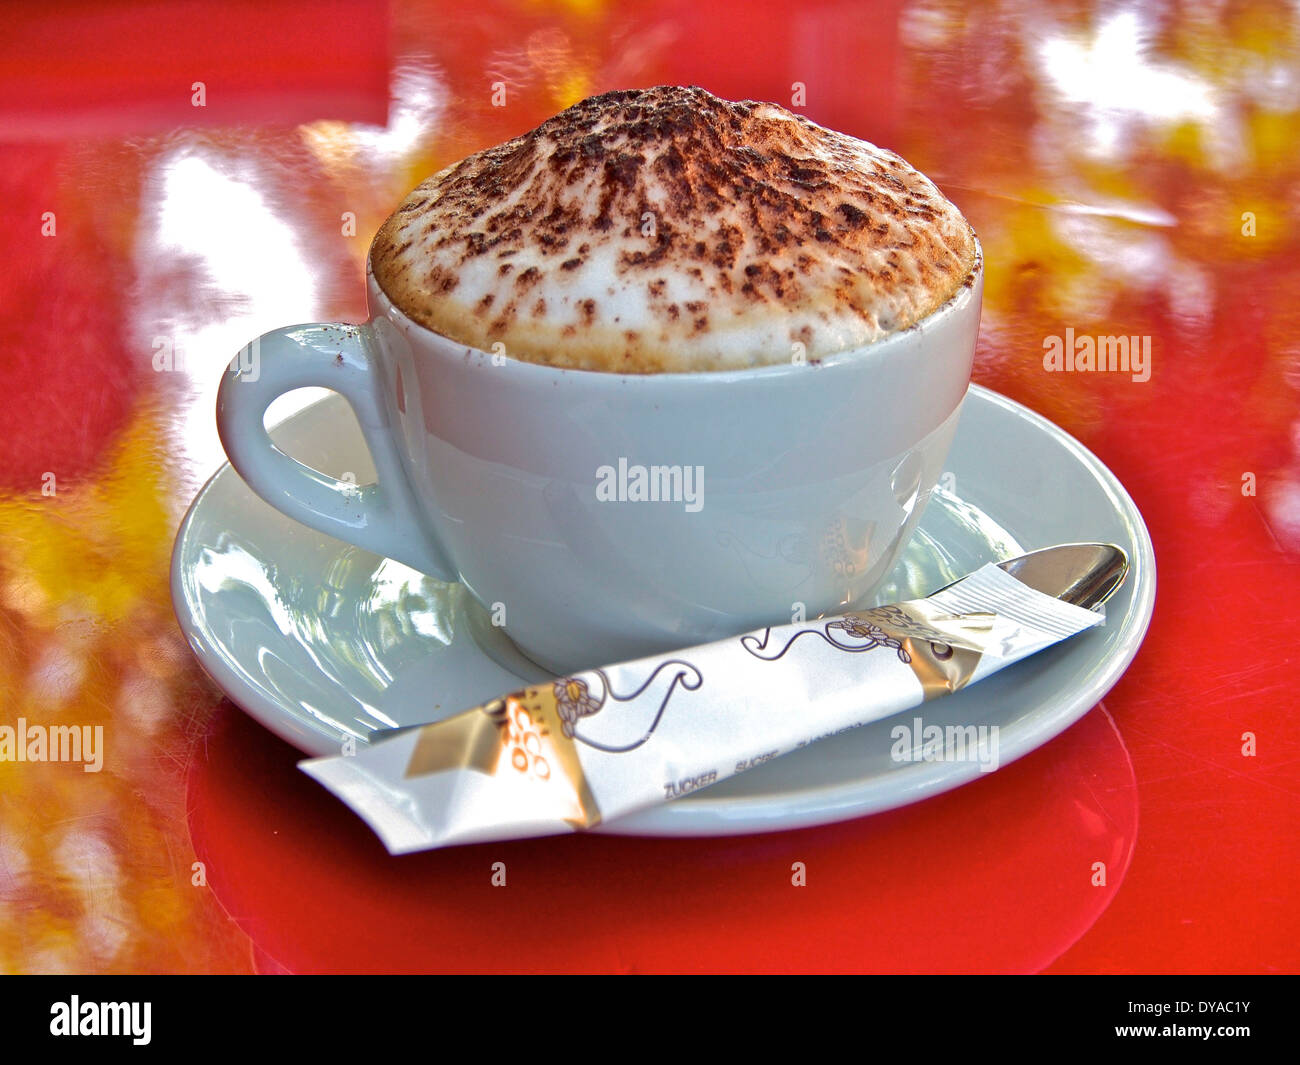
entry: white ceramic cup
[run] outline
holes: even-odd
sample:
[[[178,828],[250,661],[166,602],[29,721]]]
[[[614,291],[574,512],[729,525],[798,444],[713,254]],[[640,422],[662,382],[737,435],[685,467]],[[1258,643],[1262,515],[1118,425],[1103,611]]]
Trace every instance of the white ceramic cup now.
[[[410,321],[367,273],[370,321],[363,325],[309,324],[274,330],[239,353],[221,383],[216,414],[222,443],[235,469],[259,496],[305,525],[449,581],[460,580],[528,657],[557,675],[865,605],[900,553],[941,473],[970,377],[981,306],[982,260],[978,247],[975,267],[953,297],[918,324],[866,347],[820,359],[736,371],[631,375],[559,369],[470,349]],[[263,425],[265,409],[277,396],[304,385],[331,388],[350,401],[374,459],[378,483],[360,487],[317,472],[274,447]],[[653,481],[669,499],[638,499],[637,485]]]

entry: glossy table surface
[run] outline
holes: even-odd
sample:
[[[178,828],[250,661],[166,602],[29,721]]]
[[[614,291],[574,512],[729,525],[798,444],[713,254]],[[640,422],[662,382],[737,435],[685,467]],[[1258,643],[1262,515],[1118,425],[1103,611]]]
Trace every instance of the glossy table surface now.
[[[475,3],[51,3],[0,12],[0,314],[7,342],[0,358],[0,724],[102,726],[102,766],[0,759],[0,972],[712,971],[1294,972],[1300,964],[1296,882],[1300,747],[1295,724],[1300,575],[1300,12],[1284,4],[893,3],[485,0]],[[280,324],[362,320],[368,239],[412,185],[446,164],[518,133],[594,91],[655,83],[700,84],[725,97],[774,99],[818,121],[894,149],[932,177],[976,225],[988,270],[975,379],[1049,417],[1091,448],[1127,486],[1151,529],[1160,574],[1155,616],[1142,651],[1105,701],[1050,745],[972,785],[901,810],[821,828],[721,839],[567,838],[470,847],[392,859],[357,819],[295,768],[297,753],[243,715],[198,669],[173,618],[166,577],[173,536],[190,499],[223,460],[212,415],[219,373],[247,340]],[[1150,337],[1149,374],[1048,371],[1049,337]],[[506,889],[491,886],[494,862],[509,869]],[[807,887],[790,886],[794,862],[807,867]]]

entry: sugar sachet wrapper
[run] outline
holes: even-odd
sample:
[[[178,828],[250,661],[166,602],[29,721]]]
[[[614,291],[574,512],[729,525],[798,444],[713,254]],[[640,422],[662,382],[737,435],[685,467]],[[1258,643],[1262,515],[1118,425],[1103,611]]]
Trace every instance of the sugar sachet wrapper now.
[[[574,832],[689,794],[830,735],[896,714],[970,685],[1037,652],[1103,622],[1104,614],[1046,595],[991,563],[927,598],[891,604],[836,617],[759,630],[680,651],[584,671],[521,689],[433,724],[403,729],[358,753],[306,760],[299,766],[364,818],[394,855],[456,844]]]

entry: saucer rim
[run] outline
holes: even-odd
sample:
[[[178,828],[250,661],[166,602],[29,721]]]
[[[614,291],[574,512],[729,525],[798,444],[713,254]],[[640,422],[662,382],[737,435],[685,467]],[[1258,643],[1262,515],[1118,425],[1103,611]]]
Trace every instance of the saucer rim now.
[[[835,786],[816,786],[753,797],[709,797],[707,792],[602,824],[592,831],[615,835],[666,837],[730,836],[818,826],[903,807],[961,786],[984,775],[977,763],[933,762],[909,765],[904,787],[895,779],[878,776]],[[1154,545],[1138,507],[1120,481],[1098,457],[1064,429],[1020,403],[972,381],[966,398],[985,402],[1056,440],[1101,485],[1134,541],[1130,559],[1131,598],[1122,620],[1125,638],[1102,659],[1090,682],[1045,711],[1035,706],[1015,728],[1002,733],[999,769],[1048,743],[1094,708],[1118,681],[1135,658],[1149,628],[1155,600],[1156,572]],[[286,712],[280,704],[248,686],[229,663],[221,649],[211,645],[186,592],[182,559],[195,517],[218,481],[227,475],[239,476],[226,462],[199,488],[177,529],[169,567],[169,584],[174,615],[201,669],[234,704],[274,734],[310,757],[336,752],[334,738],[306,727],[307,723]],[[324,397],[286,418],[280,425],[311,416],[316,407],[334,397]]]

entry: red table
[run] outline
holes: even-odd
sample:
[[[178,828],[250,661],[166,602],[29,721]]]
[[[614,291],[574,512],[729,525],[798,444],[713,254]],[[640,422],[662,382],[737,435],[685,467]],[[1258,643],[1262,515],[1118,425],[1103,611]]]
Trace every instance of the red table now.
[[[441,970],[1271,972],[1297,970],[1297,765],[1294,627],[1300,619],[1300,156],[1300,15],[1276,4],[1247,2],[1222,11],[1003,3],[901,5],[484,0],[477,4],[53,3],[0,15],[0,315],[7,339],[0,378],[0,719],[103,726],[104,767],[0,761],[0,970],[26,972]],[[211,406],[219,371],[248,338],[286,322],[364,318],[363,269],[369,236],[416,180],[467,153],[516,134],[592,91],[662,82],[699,83],[723,96],[767,98],[898,151],[933,178],[975,223],[988,260],[985,315],[974,378],[1055,419],[1113,468],[1142,509],[1156,545],[1160,593],[1147,643],[1105,703],[1044,749],[970,786],[904,810],[814,830],[715,840],[556,839],[470,847],[394,860],[350,813],[294,768],[296,753],[246,718],[200,674],[172,619],[166,580],[171,538],[194,491],[221,463]],[[1043,372],[1043,338],[1064,332],[1152,336],[1151,380]],[[492,863],[506,863],[508,888],[491,886]],[[807,887],[790,884],[795,861],[807,867]]]

